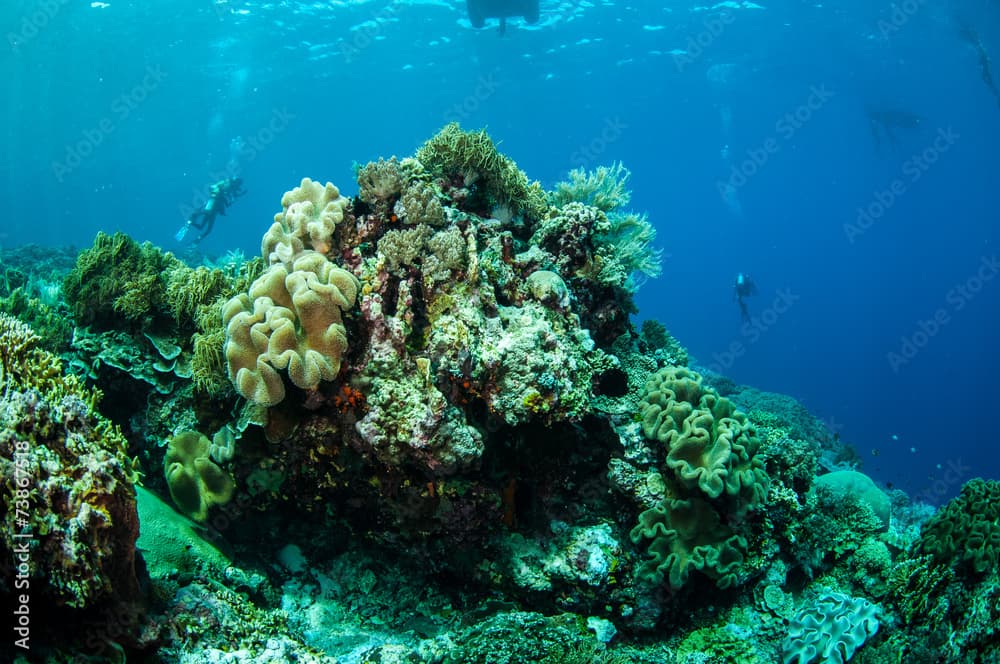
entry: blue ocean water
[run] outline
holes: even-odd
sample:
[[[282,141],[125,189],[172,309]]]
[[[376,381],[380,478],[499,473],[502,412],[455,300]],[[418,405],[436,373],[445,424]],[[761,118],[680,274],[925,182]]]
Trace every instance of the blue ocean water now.
[[[700,363],[756,387],[794,395],[859,450],[871,475],[939,504],[973,476],[1000,477],[994,414],[1000,365],[995,347],[1000,297],[996,193],[1000,188],[1000,107],[983,78],[983,57],[992,55],[1000,76],[1000,3],[985,0],[821,3],[541,2],[541,20],[534,26],[513,18],[501,36],[495,22],[475,31],[466,19],[465,2],[276,2],[8,0],[0,11],[4,33],[1,63],[5,92],[2,244],[89,245],[97,231],[121,231],[179,252],[173,235],[219,177],[239,173],[249,193],[233,205],[200,248],[209,253],[241,250],[252,256],[282,194],[304,176],[331,181],[353,195],[353,163],[410,153],[448,121],[486,128],[523,170],[549,188],[574,168],[621,162],[632,171],[633,208],[650,213],[665,255],[663,275],[639,290],[640,318],[660,319]],[[920,125],[874,136],[867,112],[903,111],[920,116]],[[739,271],[750,273],[759,285],[745,325],[731,293]]]

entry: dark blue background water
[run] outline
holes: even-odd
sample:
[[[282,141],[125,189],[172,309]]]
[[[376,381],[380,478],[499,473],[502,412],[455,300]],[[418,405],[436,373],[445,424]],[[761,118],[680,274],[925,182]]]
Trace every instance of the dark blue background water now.
[[[502,39],[494,27],[474,32],[464,19],[464,2],[278,3],[7,1],[2,9],[4,86],[3,243],[89,244],[98,230],[120,230],[176,251],[173,233],[233,159],[249,188],[203,245],[208,252],[255,251],[283,193],[305,176],[332,181],[353,194],[352,162],[410,153],[450,119],[488,130],[529,175],[550,187],[572,168],[622,161],[633,173],[633,208],[648,211],[667,256],[663,276],[646,284],[638,296],[642,316],[661,319],[703,364],[724,370],[738,381],[794,395],[857,446],[875,477],[936,500],[956,493],[961,482],[975,475],[999,477],[996,378],[1000,365],[996,351],[1000,285],[992,259],[999,255],[995,192],[1000,191],[1000,109],[980,78],[976,48],[959,36],[959,20],[974,26],[1000,71],[1000,2],[925,2],[775,3],[698,9],[680,3],[542,2],[542,22],[530,28],[514,20]],[[865,107],[908,110],[925,118],[919,128],[898,131],[898,145],[874,145]],[[753,274],[761,293],[749,303],[757,323],[744,329],[730,288],[738,270]],[[719,195],[719,182],[732,182],[741,215]],[[857,212],[879,200],[886,207],[862,227]],[[889,353],[914,350],[893,368]]]

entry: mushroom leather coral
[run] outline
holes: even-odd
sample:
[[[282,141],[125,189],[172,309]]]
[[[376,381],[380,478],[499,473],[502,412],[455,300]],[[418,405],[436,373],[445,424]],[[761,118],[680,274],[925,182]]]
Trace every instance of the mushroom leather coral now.
[[[680,367],[666,367],[653,376],[646,386],[640,410],[641,422],[646,437],[663,443],[667,450],[666,464],[687,489],[698,489],[710,498],[718,498],[724,494],[736,498],[743,507],[751,507],[762,502],[767,493],[768,481],[761,458],[757,456],[759,442],[749,421],[728,399],[703,386],[699,374]]]
[[[304,250],[311,249],[324,253],[330,249],[332,237],[337,224],[342,221],[349,202],[331,182],[322,185],[305,177],[298,187],[285,193],[281,201],[283,211],[275,215],[274,222],[262,239],[262,254],[272,264],[279,262],[288,262]]]
[[[342,355],[347,347],[346,331],[342,323],[341,312],[354,304],[359,288],[358,280],[348,272],[333,265],[321,254],[306,249],[293,260],[290,271],[283,263],[273,265],[251,285],[250,292],[231,299],[223,309],[223,319],[227,330],[226,355],[230,377],[240,395],[263,406],[273,406],[284,399],[285,388],[278,370],[287,370],[290,381],[302,389],[315,389],[322,380],[333,380],[339,372]]]
[[[209,458],[210,441],[203,435],[195,431],[185,431],[178,434],[171,439],[164,461],[165,474],[171,496],[174,502],[183,513],[196,521],[204,521],[211,506],[218,504],[224,504],[230,500],[235,487],[232,478]]]

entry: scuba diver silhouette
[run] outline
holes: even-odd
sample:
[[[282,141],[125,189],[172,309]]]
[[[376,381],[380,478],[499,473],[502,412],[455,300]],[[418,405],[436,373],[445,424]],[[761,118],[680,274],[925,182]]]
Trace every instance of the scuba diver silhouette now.
[[[185,224],[175,235],[176,241],[183,241],[189,231],[193,228],[198,229],[201,233],[191,242],[196,245],[212,231],[216,218],[220,214],[225,215],[227,208],[240,196],[246,193],[243,187],[243,180],[238,177],[222,179],[211,186],[208,199],[202,207],[192,213]]]
[[[734,297],[738,302],[740,308],[741,318],[745,323],[750,323],[750,318],[748,308],[744,299],[757,294],[757,288],[754,282],[750,276],[741,272],[737,276],[734,285]]]

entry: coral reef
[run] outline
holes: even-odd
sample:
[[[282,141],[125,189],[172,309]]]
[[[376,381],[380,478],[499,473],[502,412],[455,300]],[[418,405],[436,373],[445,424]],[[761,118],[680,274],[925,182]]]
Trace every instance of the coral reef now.
[[[688,368],[688,351],[656,320],[633,327],[634,292],[661,262],[648,218],[630,211],[629,173],[621,164],[573,172],[549,194],[527,178],[484,131],[467,131],[449,124],[410,157],[382,159],[357,168],[358,197],[307,178],[281,198],[281,211],[261,227],[261,255],[248,261],[237,252],[196,264],[124,236],[103,234],[70,265],[27,250],[13,263],[0,251],[0,468],[7,529],[0,545],[9,559],[25,529],[17,520],[22,500],[32,501],[32,587],[73,632],[44,645],[63,660],[252,661],[681,663],[998,661],[997,482],[976,480],[938,513],[862,475],[858,454],[792,398],[740,386],[725,376]],[[112,620],[97,609],[124,602],[133,604]],[[26,468],[34,485],[26,499],[18,477]],[[146,487],[134,490],[141,466]]]

